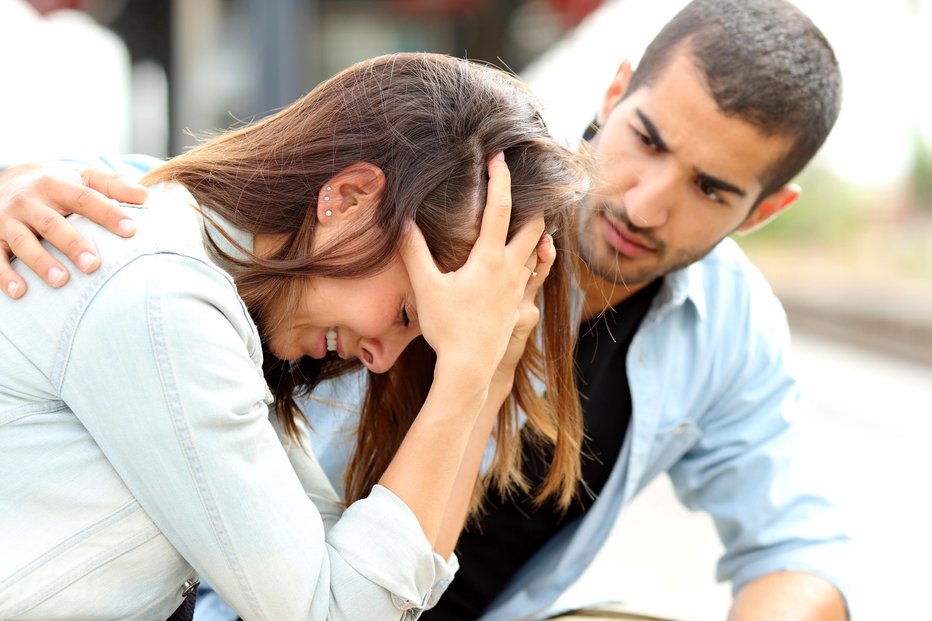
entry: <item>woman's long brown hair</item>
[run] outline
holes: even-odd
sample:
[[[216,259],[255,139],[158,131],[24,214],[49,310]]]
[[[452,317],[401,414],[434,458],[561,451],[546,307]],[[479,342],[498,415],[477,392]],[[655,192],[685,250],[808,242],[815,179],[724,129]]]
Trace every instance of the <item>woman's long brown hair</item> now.
[[[181,182],[205,209],[216,212],[236,226],[256,234],[282,234],[288,239],[277,256],[244,260],[234,276],[240,294],[263,333],[285,320],[309,277],[356,278],[384,270],[397,251],[406,220],[414,219],[424,234],[437,264],[446,271],[463,265],[477,236],[486,192],[486,161],[502,149],[511,173],[513,208],[509,235],[532,217],[543,214],[557,250],[556,262],[542,288],[540,346],[532,340],[518,366],[512,393],[500,412],[496,431],[497,449],[490,476],[478,486],[472,508],[478,507],[484,487],[491,483],[504,493],[527,485],[520,472],[522,438],[554,449],[550,475],[534,493],[539,502],[552,496],[564,508],[574,496],[580,474],[581,419],[573,373],[572,348],[575,332],[569,309],[573,235],[569,213],[586,189],[585,169],[573,153],[549,137],[535,99],[521,83],[504,72],[472,62],[434,54],[396,54],[359,63],[323,83],[295,103],[263,121],[215,137],[151,172],[144,182]],[[434,354],[421,337],[409,346],[388,373],[370,375],[358,427],[357,444],[345,477],[348,503],[366,496],[382,475],[423,404],[433,376]],[[313,250],[318,192],[330,177],[360,160],[380,167],[386,178],[381,202],[370,220],[327,248]],[[357,369],[360,363],[332,357],[284,363],[265,351],[264,373],[275,396],[276,413],[289,434],[298,435],[296,395],[306,395],[321,381]],[[519,409],[527,415],[527,433],[520,434]],[[543,384],[546,399],[532,386],[534,377]]]

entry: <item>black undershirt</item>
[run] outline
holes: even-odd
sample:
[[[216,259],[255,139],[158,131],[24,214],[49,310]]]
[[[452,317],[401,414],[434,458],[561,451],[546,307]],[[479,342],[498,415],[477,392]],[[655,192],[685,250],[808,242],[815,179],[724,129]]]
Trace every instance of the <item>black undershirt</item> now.
[[[662,282],[658,279],[603,314],[582,324],[575,354],[577,384],[581,396],[585,433],[582,468],[583,478],[591,493],[582,487],[567,512],[561,513],[550,501],[537,509],[530,494],[516,494],[507,501],[493,491],[487,496],[486,509],[478,524],[471,524],[459,539],[456,550],[461,565],[456,577],[435,608],[424,613],[422,618],[432,621],[470,621],[477,619],[526,561],[568,523],[580,517],[592,504],[608,478],[620,452],[630,419],[632,406],[626,371],[626,355],[633,337]],[[530,450],[525,453],[525,473],[533,484],[544,481],[552,453]]]

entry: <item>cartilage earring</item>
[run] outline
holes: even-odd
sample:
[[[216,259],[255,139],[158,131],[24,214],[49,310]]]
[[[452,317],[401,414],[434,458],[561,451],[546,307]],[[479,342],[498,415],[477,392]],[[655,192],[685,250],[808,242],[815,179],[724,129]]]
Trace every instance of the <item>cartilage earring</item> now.
[[[325,195],[323,198],[324,201],[330,201],[330,197],[329,195]],[[326,189],[327,192],[329,192],[333,189],[332,188],[331,186],[327,186]]]

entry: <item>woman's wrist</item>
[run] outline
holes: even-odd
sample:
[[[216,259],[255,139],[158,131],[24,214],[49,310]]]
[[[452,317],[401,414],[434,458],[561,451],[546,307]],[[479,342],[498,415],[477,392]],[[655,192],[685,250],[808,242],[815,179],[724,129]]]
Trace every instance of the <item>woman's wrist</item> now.
[[[471,361],[451,356],[445,357],[438,356],[434,372],[434,378],[431,392],[444,393],[464,406],[474,405],[478,411],[486,400],[494,372]]]

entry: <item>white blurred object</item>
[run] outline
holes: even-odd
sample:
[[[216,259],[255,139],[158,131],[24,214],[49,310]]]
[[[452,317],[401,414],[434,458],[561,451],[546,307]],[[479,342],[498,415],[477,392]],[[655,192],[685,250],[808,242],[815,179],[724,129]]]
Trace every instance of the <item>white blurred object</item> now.
[[[685,5],[687,0],[607,0],[600,8],[589,15],[579,26],[523,71],[521,76],[541,98],[546,107],[546,119],[553,135],[571,145],[577,144],[587,124],[593,120],[604,95],[622,60],[627,59],[635,65],[650,41],[670,18]]]
[[[130,62],[128,52],[119,38],[84,14],[73,11],[55,11],[44,18],[23,0],[0,0],[0,58],[4,58],[3,95],[0,99],[0,166],[21,162],[71,157],[96,156],[105,153],[121,153],[129,150]]]
[[[932,140],[932,87],[928,80],[917,77],[924,74],[922,64],[932,46],[932,12],[928,3],[909,0],[878,0],[840,5],[819,0],[792,0],[826,35],[834,49],[842,70],[844,94],[840,118],[817,159],[844,179],[861,187],[886,187],[903,182],[913,163],[913,143],[920,130],[927,140]],[[627,58],[635,65],[650,41],[688,0],[608,0],[578,27],[522,72],[522,76],[547,105],[547,121],[555,136],[575,146],[587,123],[591,121],[621,60]]]

